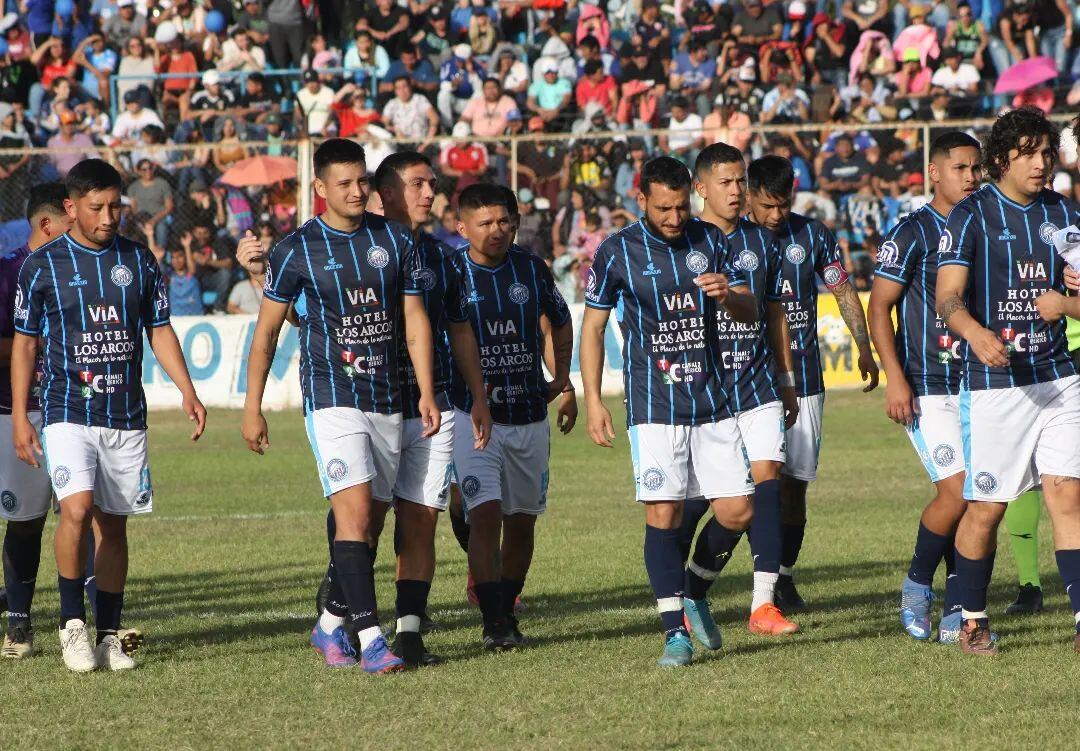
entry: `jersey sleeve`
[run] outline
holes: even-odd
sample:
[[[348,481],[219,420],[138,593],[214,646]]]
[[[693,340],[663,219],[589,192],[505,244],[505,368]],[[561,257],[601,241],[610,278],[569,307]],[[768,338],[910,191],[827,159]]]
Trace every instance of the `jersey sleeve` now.
[[[296,245],[303,240],[297,235],[290,235],[278,243],[270,252],[267,263],[267,267],[264,285],[264,295],[275,302],[288,303],[297,299],[300,291],[300,282],[297,272],[297,250]]]
[[[560,327],[566,324],[570,319],[570,313],[567,303],[556,285],[551,271],[546,264],[537,259],[533,263],[536,276],[536,285],[540,299],[541,311],[546,315],[553,326]]]
[[[401,270],[401,288],[403,294],[412,296],[425,294],[422,282],[422,274],[418,273],[424,265],[423,252],[410,233],[403,233],[398,236]]]
[[[834,233],[823,224],[817,222],[813,238],[815,259],[815,270],[824,282],[827,288],[831,290],[835,289],[848,281],[849,277],[843,265],[838,241]]]
[[[783,258],[778,239],[774,235],[765,239],[766,282],[765,287],[765,299],[774,302],[782,301],[783,295]]]
[[[459,251],[455,256],[445,259],[447,278],[447,289],[445,305],[445,313],[450,322],[461,323],[468,321],[468,296],[467,289],[464,279],[464,272],[461,262],[461,255],[463,251]]]
[[[912,282],[918,255],[916,234],[910,220],[903,220],[892,229],[878,248],[875,265],[875,276],[906,286]]]
[[[144,265],[146,280],[143,297],[142,306],[143,319],[146,326],[154,328],[169,324],[171,309],[169,295],[168,284],[157,261],[149,252],[145,250],[146,258]]]
[[[954,207],[950,213],[938,243],[937,254],[937,266],[953,265],[972,266],[975,253],[975,235],[979,224],[967,199]]]
[[[603,241],[595,255],[587,276],[585,291],[585,302],[587,307],[608,310],[614,308],[618,300],[619,288],[619,280],[615,262],[616,256],[615,247],[616,237]]]
[[[32,258],[28,258],[21,267],[15,292],[13,306],[14,329],[19,333],[34,336],[40,336],[44,311],[43,268]]]

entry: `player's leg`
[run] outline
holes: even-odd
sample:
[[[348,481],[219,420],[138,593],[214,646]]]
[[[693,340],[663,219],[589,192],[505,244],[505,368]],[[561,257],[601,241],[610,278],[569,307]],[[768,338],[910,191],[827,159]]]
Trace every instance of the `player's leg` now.
[[[799,418],[791,430],[786,432],[786,459],[780,482],[781,520],[782,539],[780,572],[775,590],[776,605],[785,613],[802,611],[807,606],[794,585],[794,569],[802,549],[806,526],[806,496],[809,483],[816,479],[821,436],[824,393],[799,398]]]
[[[1043,485],[1048,511],[1052,521],[1056,561],[1069,598],[1075,626],[1074,649],[1080,653],[1080,480],[1074,477],[1043,475]]]
[[[1042,612],[1043,598],[1039,574],[1038,553],[1038,526],[1042,501],[1039,491],[1031,490],[1009,504],[1005,517],[1005,522],[1016,567],[1019,583],[1019,588],[1016,600],[1005,609],[1007,614],[1025,614]]]
[[[520,631],[515,605],[524,587],[531,564],[535,545],[535,528],[537,517],[535,513],[523,512],[503,515],[503,538],[501,548],[501,604],[503,617],[508,624],[517,646],[526,646],[527,640]]]
[[[97,550],[100,545],[100,537],[95,536],[93,524],[87,535],[86,544],[87,551],[84,578],[84,592],[93,612],[95,625],[98,621],[97,606],[97,583],[95,569]],[[144,635],[141,629],[121,626],[116,633],[121,645],[123,653],[131,656],[143,645]]]
[[[985,655],[996,654],[997,649],[990,637],[987,609],[987,591],[991,580],[996,552],[996,532],[1005,512],[1006,504],[998,502],[979,501],[970,503],[958,526],[956,534],[956,573],[959,581],[962,609],[963,626],[959,641],[964,652]]]
[[[754,482],[753,517],[749,530],[750,544],[754,567],[751,612],[748,627],[751,632],[763,635],[783,635],[795,633],[800,629],[797,624],[785,617],[781,609],[775,602],[775,589],[779,580],[783,537],[781,520],[780,481],[783,463],[776,461],[758,460],[751,462],[751,471]]]
[[[702,518],[706,516],[710,509],[708,501],[700,497],[685,500],[683,506],[683,514],[680,538],[680,547],[684,560],[689,560],[693,549],[695,539],[698,535],[698,530]]]

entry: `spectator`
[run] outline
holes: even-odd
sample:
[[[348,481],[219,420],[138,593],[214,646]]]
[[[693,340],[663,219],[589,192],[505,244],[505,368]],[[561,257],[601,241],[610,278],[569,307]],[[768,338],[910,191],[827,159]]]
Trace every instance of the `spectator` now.
[[[912,4],[908,11],[910,18],[910,24],[897,34],[893,42],[893,51],[897,60],[901,60],[907,50],[913,48],[918,51],[921,64],[925,67],[929,67],[931,59],[940,58],[939,31],[927,22],[928,8],[923,5]]]
[[[671,31],[669,25],[660,18],[660,7],[657,0],[643,0],[641,7],[640,17],[634,25],[631,43],[640,49],[648,50],[649,54],[665,60],[670,60],[671,54]]]
[[[703,117],[709,113],[712,98],[710,94],[716,77],[716,60],[709,56],[706,46],[701,41],[690,41],[689,51],[676,56],[670,79],[670,89],[674,92],[679,92],[693,103],[698,114]]]
[[[809,120],[809,111],[810,99],[803,90],[794,87],[792,75],[784,73],[777,77],[777,86],[766,94],[762,103],[761,121],[765,123],[801,123]]]
[[[827,14],[820,12],[812,18],[810,38],[804,43],[804,53],[808,68],[811,73],[810,80],[814,85],[827,82],[841,86],[846,83],[849,71],[848,56],[848,49],[844,43],[846,28],[842,23],[834,22]]]
[[[666,74],[663,59],[657,54],[650,52],[648,48],[642,46],[631,49],[631,60],[627,65],[622,66],[620,82],[624,84],[629,81],[648,81],[659,82],[666,88],[668,78]]]
[[[897,97],[916,98],[923,97],[929,94],[932,78],[932,73],[929,68],[924,67],[921,62],[918,49],[910,48],[903,53],[901,70],[896,75]]]
[[[246,30],[249,34],[253,43],[265,48],[269,43],[270,37],[270,25],[261,8],[260,0],[243,0],[242,9],[235,19],[236,26]]]
[[[567,250],[568,254],[577,256],[582,262],[582,267],[586,270],[590,267],[594,256],[599,245],[606,238],[607,233],[602,227],[599,211],[594,209],[586,211],[582,227],[571,235]]]
[[[378,89],[380,95],[393,96],[393,81],[400,77],[409,77],[415,90],[429,98],[434,97],[439,87],[439,78],[438,74],[428,59],[420,57],[415,47],[407,44],[402,50],[398,60],[391,63],[384,79],[379,82]]]
[[[461,248],[466,242],[464,238],[457,232],[457,214],[448,204],[440,216],[440,221],[433,234],[439,240],[452,248]]]
[[[313,34],[309,42],[309,50],[300,64],[303,69],[314,69],[322,74],[327,69],[343,67],[343,58],[339,50],[328,42],[325,36],[321,34]]]
[[[162,177],[158,175],[156,165],[148,159],[142,159],[137,165],[138,179],[127,187],[126,194],[131,202],[131,212],[139,226],[148,226],[153,232],[153,236],[158,245],[162,246],[166,244],[171,216],[175,208],[175,204],[169,183]]]
[[[365,135],[369,124],[380,121],[380,113],[372,107],[369,92],[365,85],[358,86],[354,83],[347,83],[335,94],[333,108],[338,124],[338,137],[349,138]]]
[[[885,226],[891,227],[899,219],[900,201],[905,188],[904,173],[904,162],[906,154],[906,147],[903,142],[896,139],[888,139],[882,150],[882,156],[871,169],[871,186],[875,195],[882,200],[885,210]]]
[[[364,29],[357,32],[355,36],[355,44],[345,53],[343,66],[356,82],[367,81],[371,87],[388,73],[390,66],[390,58],[386,49],[376,43],[371,31]]]
[[[211,69],[202,74],[202,90],[194,94],[191,100],[191,110],[200,126],[208,132],[213,132],[217,127],[219,120],[235,107],[236,103],[232,90],[222,85],[222,76],[217,70]]]
[[[578,80],[575,91],[575,97],[578,108],[582,110],[590,103],[598,104],[608,116],[614,115],[618,100],[617,87],[613,77],[604,73],[603,64],[600,60],[593,59],[588,61],[585,65],[582,77]]]
[[[111,130],[111,121],[109,116],[103,109],[99,100],[91,99],[84,104],[83,111],[83,119],[78,127],[90,136],[95,143],[105,145],[109,143]]]
[[[760,47],[767,42],[782,40],[783,20],[777,3],[771,3],[766,9],[760,0],[744,0],[740,9],[735,13],[731,28],[731,32],[743,53],[748,56],[756,55]]]
[[[942,57],[945,63],[932,74],[931,85],[945,89],[951,96],[964,97],[972,95],[977,92],[981,77],[974,65],[964,62],[962,55],[956,47],[947,47],[943,50]]]
[[[356,24],[356,31],[364,30],[369,31],[374,38],[386,51],[392,57],[397,58],[408,39],[409,14],[392,0],[374,0],[374,8],[368,7]]]
[[[559,77],[558,65],[553,62],[547,62],[541,69],[541,78],[533,82],[528,89],[527,107],[546,123],[550,123],[560,116],[572,101],[573,89],[569,81]]]
[[[613,173],[607,160],[599,150],[595,141],[589,140],[581,140],[577,144],[573,152],[567,156],[568,168],[565,173],[564,194],[560,196],[560,204],[564,203],[567,191],[581,191],[597,201],[610,202],[613,182]]]
[[[286,69],[298,67],[303,54],[305,21],[301,0],[269,0],[265,12],[265,18],[268,24],[269,47],[271,59],[275,68]]]
[[[98,154],[93,149],[94,143],[91,137],[85,133],[77,131],[78,117],[74,112],[66,111],[60,115],[60,132],[50,138],[47,145],[50,150],[49,157],[61,180],[65,177],[68,171],[77,163],[87,158],[98,158]],[[73,150],[77,148],[84,149],[79,151]]]
[[[308,70],[303,75],[304,86],[295,94],[297,105],[295,112],[295,118],[298,126],[302,127],[309,136],[320,136],[324,134],[329,120],[334,99],[334,94],[332,90],[321,82],[318,73],[312,70]]]
[[[169,256],[169,270],[167,274],[170,307],[172,315],[181,316],[203,315],[204,310],[201,287],[194,271],[196,267],[192,254],[190,233],[184,233],[178,247],[174,247]]]
[[[41,101],[46,91],[50,89],[54,80],[61,78],[74,79],[77,68],[63,40],[59,38],[52,37],[39,46],[31,56],[30,61],[38,70],[38,83],[32,86],[29,96],[28,105],[31,112],[37,112],[40,108]]]
[[[639,193],[639,182],[641,170],[647,158],[648,153],[644,140],[640,138],[635,137],[630,139],[628,144],[629,158],[620,164],[616,174],[614,187],[616,200],[621,207],[631,212],[635,217],[640,216],[641,212],[637,202],[637,197]]]
[[[262,302],[265,279],[265,272],[256,274],[247,270],[246,278],[234,285],[229,295],[227,305],[227,313],[234,314],[257,315]],[[259,261],[258,264],[265,266],[265,261]]]
[[[167,45],[167,54],[159,58],[159,73],[171,75],[163,82],[160,103],[163,113],[175,107],[179,113],[179,118],[182,122],[188,119],[192,95],[198,82],[198,68],[194,55],[184,49],[183,38],[176,35]],[[184,77],[170,77],[181,75]]]
[[[884,83],[896,72],[896,59],[889,39],[878,32],[871,31],[863,34],[852,56],[850,67],[851,71],[851,78],[856,78],[862,74],[869,74],[878,82]]]
[[[124,102],[128,91],[138,91],[144,106],[153,105],[152,91],[155,85],[155,77],[159,64],[156,42],[151,38],[132,37],[124,46],[125,52],[119,63],[116,89],[118,100]]]
[[[177,229],[181,232],[189,232],[196,226],[219,227],[226,225],[226,216],[223,191],[211,195],[204,177],[198,173],[193,173],[194,176],[187,181],[185,190],[180,190],[181,202],[175,213],[177,220]]]
[[[1033,0],[1034,21],[1039,30],[1039,50],[1041,55],[1053,58],[1059,74],[1066,72],[1067,54],[1072,48],[1074,24],[1073,8],[1064,0]]]
[[[475,55],[485,59],[492,53],[499,39],[498,30],[484,7],[474,7],[472,16],[469,22],[467,37],[468,43]]]
[[[240,71],[249,73],[260,72],[266,68],[266,54],[261,47],[253,43],[247,30],[236,25],[232,31],[231,36],[222,43],[220,59],[216,66],[219,71]]]
[[[734,81],[726,85],[723,95],[724,102],[729,103],[733,110],[745,113],[756,121],[762,111],[765,94],[757,85],[757,74],[752,60],[748,60],[745,64],[734,69]]]
[[[835,153],[824,161],[819,178],[819,187],[824,191],[839,205],[849,196],[870,183],[870,167],[862,155],[854,150],[853,138],[846,134],[842,134],[835,140]]]
[[[414,34],[411,41],[419,46],[421,54],[428,58],[436,59],[448,54],[453,43],[453,39],[449,31],[448,16],[444,7],[436,3],[428,12],[422,28]]]
[[[529,68],[520,58],[512,45],[504,43],[497,48],[493,58],[495,62],[490,74],[499,79],[505,93],[515,99],[519,105],[523,104],[529,83]]]
[[[238,124],[234,117],[226,115],[217,119],[214,132],[214,141],[217,146],[212,153],[213,164],[219,173],[223,173],[236,163],[251,156],[249,150],[242,142]]]
[[[442,149],[439,161],[440,169],[443,175],[454,180],[452,202],[456,202],[457,195],[467,187],[481,181],[488,169],[488,153],[483,144],[467,141],[472,132],[468,123],[460,122],[454,125],[452,134],[455,140],[450,142]]]
[[[226,310],[228,294],[230,290],[234,258],[232,249],[214,235],[213,227],[198,223],[190,234],[186,233],[180,238],[186,253],[190,249],[194,262],[194,268],[202,290],[207,293],[213,293],[213,301],[208,306],[214,313],[222,313]]]
[[[975,18],[970,4],[963,0],[957,5],[957,18],[949,22],[946,31],[944,42],[946,47],[954,47],[960,52],[963,62],[972,64],[981,74],[984,68],[984,59],[990,40],[983,22]]]
[[[452,56],[441,66],[439,74],[440,84],[437,99],[439,115],[445,128],[450,129],[467,106],[469,101],[482,87],[484,69],[473,57],[472,48],[467,44],[454,45]]]
[[[202,5],[196,5],[190,0],[177,0],[164,8],[162,13],[158,18],[158,23],[169,22],[176,28],[179,35],[190,41],[196,49],[200,45],[207,32],[205,24],[206,10]]]
[[[577,303],[583,300],[583,292],[581,284],[581,259],[576,255],[563,249],[561,253],[555,256],[551,266],[553,277],[561,295],[568,303]]]
[[[383,108],[383,122],[395,137],[419,139],[431,138],[437,133],[438,119],[434,110],[427,99],[413,91],[410,79],[404,77],[394,80],[394,98]]]
[[[119,58],[115,51],[106,46],[105,38],[100,34],[94,34],[85,38],[80,44],[73,55],[74,62],[84,69],[81,84],[88,96],[108,101],[111,94],[109,86],[109,76],[117,71]]]
[[[705,144],[702,118],[695,113],[690,112],[688,99],[681,95],[675,97],[671,103],[670,118],[667,128],[674,132],[659,138],[661,150],[679,159],[692,168],[697,155]]]
[[[602,226],[610,226],[610,212],[603,204],[598,202],[595,196],[586,188],[575,188],[570,191],[568,203],[564,203],[556,214],[552,227],[553,254],[556,259],[567,252],[567,247],[575,230],[583,230],[585,226],[585,219],[587,212],[595,210],[599,213]]]
[[[514,100],[504,94],[497,78],[488,78],[483,82],[482,93],[470,100],[461,116],[460,121],[470,126],[472,134],[482,137],[489,137],[503,135],[507,128],[507,117],[512,112],[517,111],[517,105]]]
[[[525,187],[518,191],[519,221],[516,238],[516,242],[523,247],[528,248],[542,257],[547,257],[550,253],[549,244],[550,246],[549,235],[546,231],[546,224],[544,216],[535,208],[535,197],[532,191]]]
[[[109,44],[118,49],[126,49],[130,40],[135,39],[144,39],[147,35],[147,18],[136,11],[135,0],[117,0],[115,13],[108,18],[102,25],[102,30]]]
[[[245,118],[248,123],[264,124],[267,117],[278,110],[280,106],[278,99],[272,96],[267,90],[265,75],[256,72],[246,76],[243,86],[243,91],[237,98],[234,104],[234,113]]]
[[[128,91],[124,96],[125,109],[117,118],[113,126],[111,134],[115,144],[133,144],[144,128],[149,125],[164,126],[157,113],[152,110],[144,108],[140,97],[137,91]]]
[[[1020,2],[1005,9],[998,18],[995,36],[990,40],[989,49],[998,76],[1005,72],[1008,68],[1024,59],[1037,55],[1035,27],[1031,6],[1026,2]]]
[[[887,0],[843,0],[841,8],[841,15],[848,30],[849,39],[856,38],[867,30],[875,30],[891,36],[893,29],[893,24],[889,14],[890,4]]]
[[[751,117],[744,112],[735,108],[733,104],[726,102],[724,94],[720,94],[715,98],[713,110],[704,118],[703,125],[705,142],[709,144],[719,142],[727,143],[745,153],[753,136]]]

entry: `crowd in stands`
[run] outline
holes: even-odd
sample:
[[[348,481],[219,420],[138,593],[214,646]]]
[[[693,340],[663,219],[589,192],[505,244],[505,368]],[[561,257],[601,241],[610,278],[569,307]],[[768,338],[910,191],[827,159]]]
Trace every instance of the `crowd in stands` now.
[[[470,183],[485,179],[520,185],[521,243],[550,259],[567,299],[580,299],[580,284],[600,238],[639,215],[635,197],[639,167],[649,157],[665,152],[691,163],[704,144],[723,139],[752,157],[774,152],[791,158],[797,168],[797,210],[818,216],[835,228],[858,283],[869,283],[869,250],[894,220],[923,200],[922,132],[903,123],[992,116],[1005,107],[1031,104],[1052,112],[1073,111],[1080,102],[1080,45],[1073,33],[1080,7],[1064,0],[675,0],[668,5],[646,0],[4,0],[0,35],[0,222],[18,218],[30,182],[61,177],[81,158],[98,154],[115,162],[128,179],[125,233],[145,238],[171,272],[176,312],[245,312],[257,306],[257,280],[245,278],[231,255],[237,238],[251,229],[268,243],[296,225],[295,183],[240,190],[220,180],[230,167],[250,156],[291,154],[290,139],[338,135],[366,141],[371,168],[405,141],[431,155],[441,178],[436,233],[455,243],[455,196]],[[994,84],[1013,64],[1041,55],[1057,73],[1019,91],[995,95]],[[43,157],[1,151],[32,145],[50,149]],[[1073,154],[1059,180],[1079,184]],[[799,126],[780,135],[757,126]],[[511,148],[506,136],[531,135]],[[896,122],[884,131],[864,126]]]

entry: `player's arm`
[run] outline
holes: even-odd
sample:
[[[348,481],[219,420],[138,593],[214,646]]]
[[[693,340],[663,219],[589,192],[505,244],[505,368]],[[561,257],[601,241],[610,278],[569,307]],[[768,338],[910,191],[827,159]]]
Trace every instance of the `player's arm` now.
[[[914,416],[913,393],[907,381],[896,349],[895,332],[892,313],[906,290],[903,285],[878,275],[874,278],[868,309],[870,334],[887,377],[885,393],[886,413],[892,421],[910,426]]]
[[[264,293],[249,350],[245,405],[241,428],[241,433],[250,450],[261,455],[270,446],[267,425],[262,412],[262,404],[266,383],[276,351],[280,332],[290,306],[287,302],[276,301]]]
[[[939,262],[936,287],[937,313],[949,329],[967,341],[968,345],[982,363],[990,367],[1007,367],[1009,360],[1005,346],[994,332],[980,324],[969,312],[964,302],[964,295],[967,288],[969,273],[969,266],[953,263],[943,265]]]
[[[28,401],[38,349],[38,336],[16,332],[11,342],[10,376],[12,393],[12,415],[13,433],[12,438],[18,459],[37,469],[40,465],[37,457],[43,454],[39,438],[28,416]]]
[[[568,387],[570,366],[573,344],[573,325],[571,320],[568,316],[566,321],[558,326],[550,325],[550,336],[553,363],[555,368],[551,369],[552,379],[549,383],[548,402],[558,397]]]
[[[768,300],[766,310],[767,328],[770,346],[773,352],[777,373],[777,380],[781,387],[781,399],[785,415],[785,428],[790,429],[796,424],[799,410],[795,387],[790,347],[790,332],[783,303],[779,301]]]
[[[602,401],[601,392],[604,357],[604,339],[610,310],[590,307],[586,306],[582,320],[580,350],[579,354],[582,382],[586,408],[586,422],[588,435],[598,446],[611,447],[615,436],[610,413]]]
[[[467,321],[449,321],[447,329],[454,365],[465,381],[472,396],[472,417],[475,448],[482,451],[487,445],[491,436],[493,420],[490,413],[480,360],[478,345],[471,324]]]
[[[710,272],[697,276],[694,281],[705,293],[719,304],[723,305],[733,320],[746,324],[752,324],[758,321],[758,308],[757,299],[747,286],[742,284],[730,285],[726,274]]]
[[[403,302],[406,343],[411,363],[414,369],[420,394],[419,403],[419,412],[424,426],[423,437],[429,437],[437,433],[441,424],[441,413],[437,406],[435,398],[433,337],[430,320],[425,309],[422,296],[415,294],[405,294]]]
[[[152,350],[160,365],[182,394],[182,408],[192,422],[197,423],[191,439],[196,442],[204,431],[206,422],[206,410],[198,397],[191,379],[181,346],[175,332],[169,323],[146,327],[146,335]]]
[[[879,369],[872,352],[865,314],[858,294],[849,280],[845,280],[830,289],[836,300],[842,317],[858,349],[858,364],[863,381],[869,381],[862,391],[868,392],[877,387],[879,379]]]
[[[557,412],[557,426],[563,434],[567,434],[572,430],[576,423],[578,415],[578,409],[575,386],[569,381],[562,391]],[[544,363],[549,373],[554,374],[556,370],[556,362],[555,351],[551,335],[551,327],[549,319],[545,316],[541,316],[540,325],[544,338],[544,350],[543,355]]]
[[[1063,295],[1055,290],[1048,290],[1034,301],[1039,314],[1045,321],[1052,323],[1058,321],[1063,317],[1080,318],[1080,297]]]

